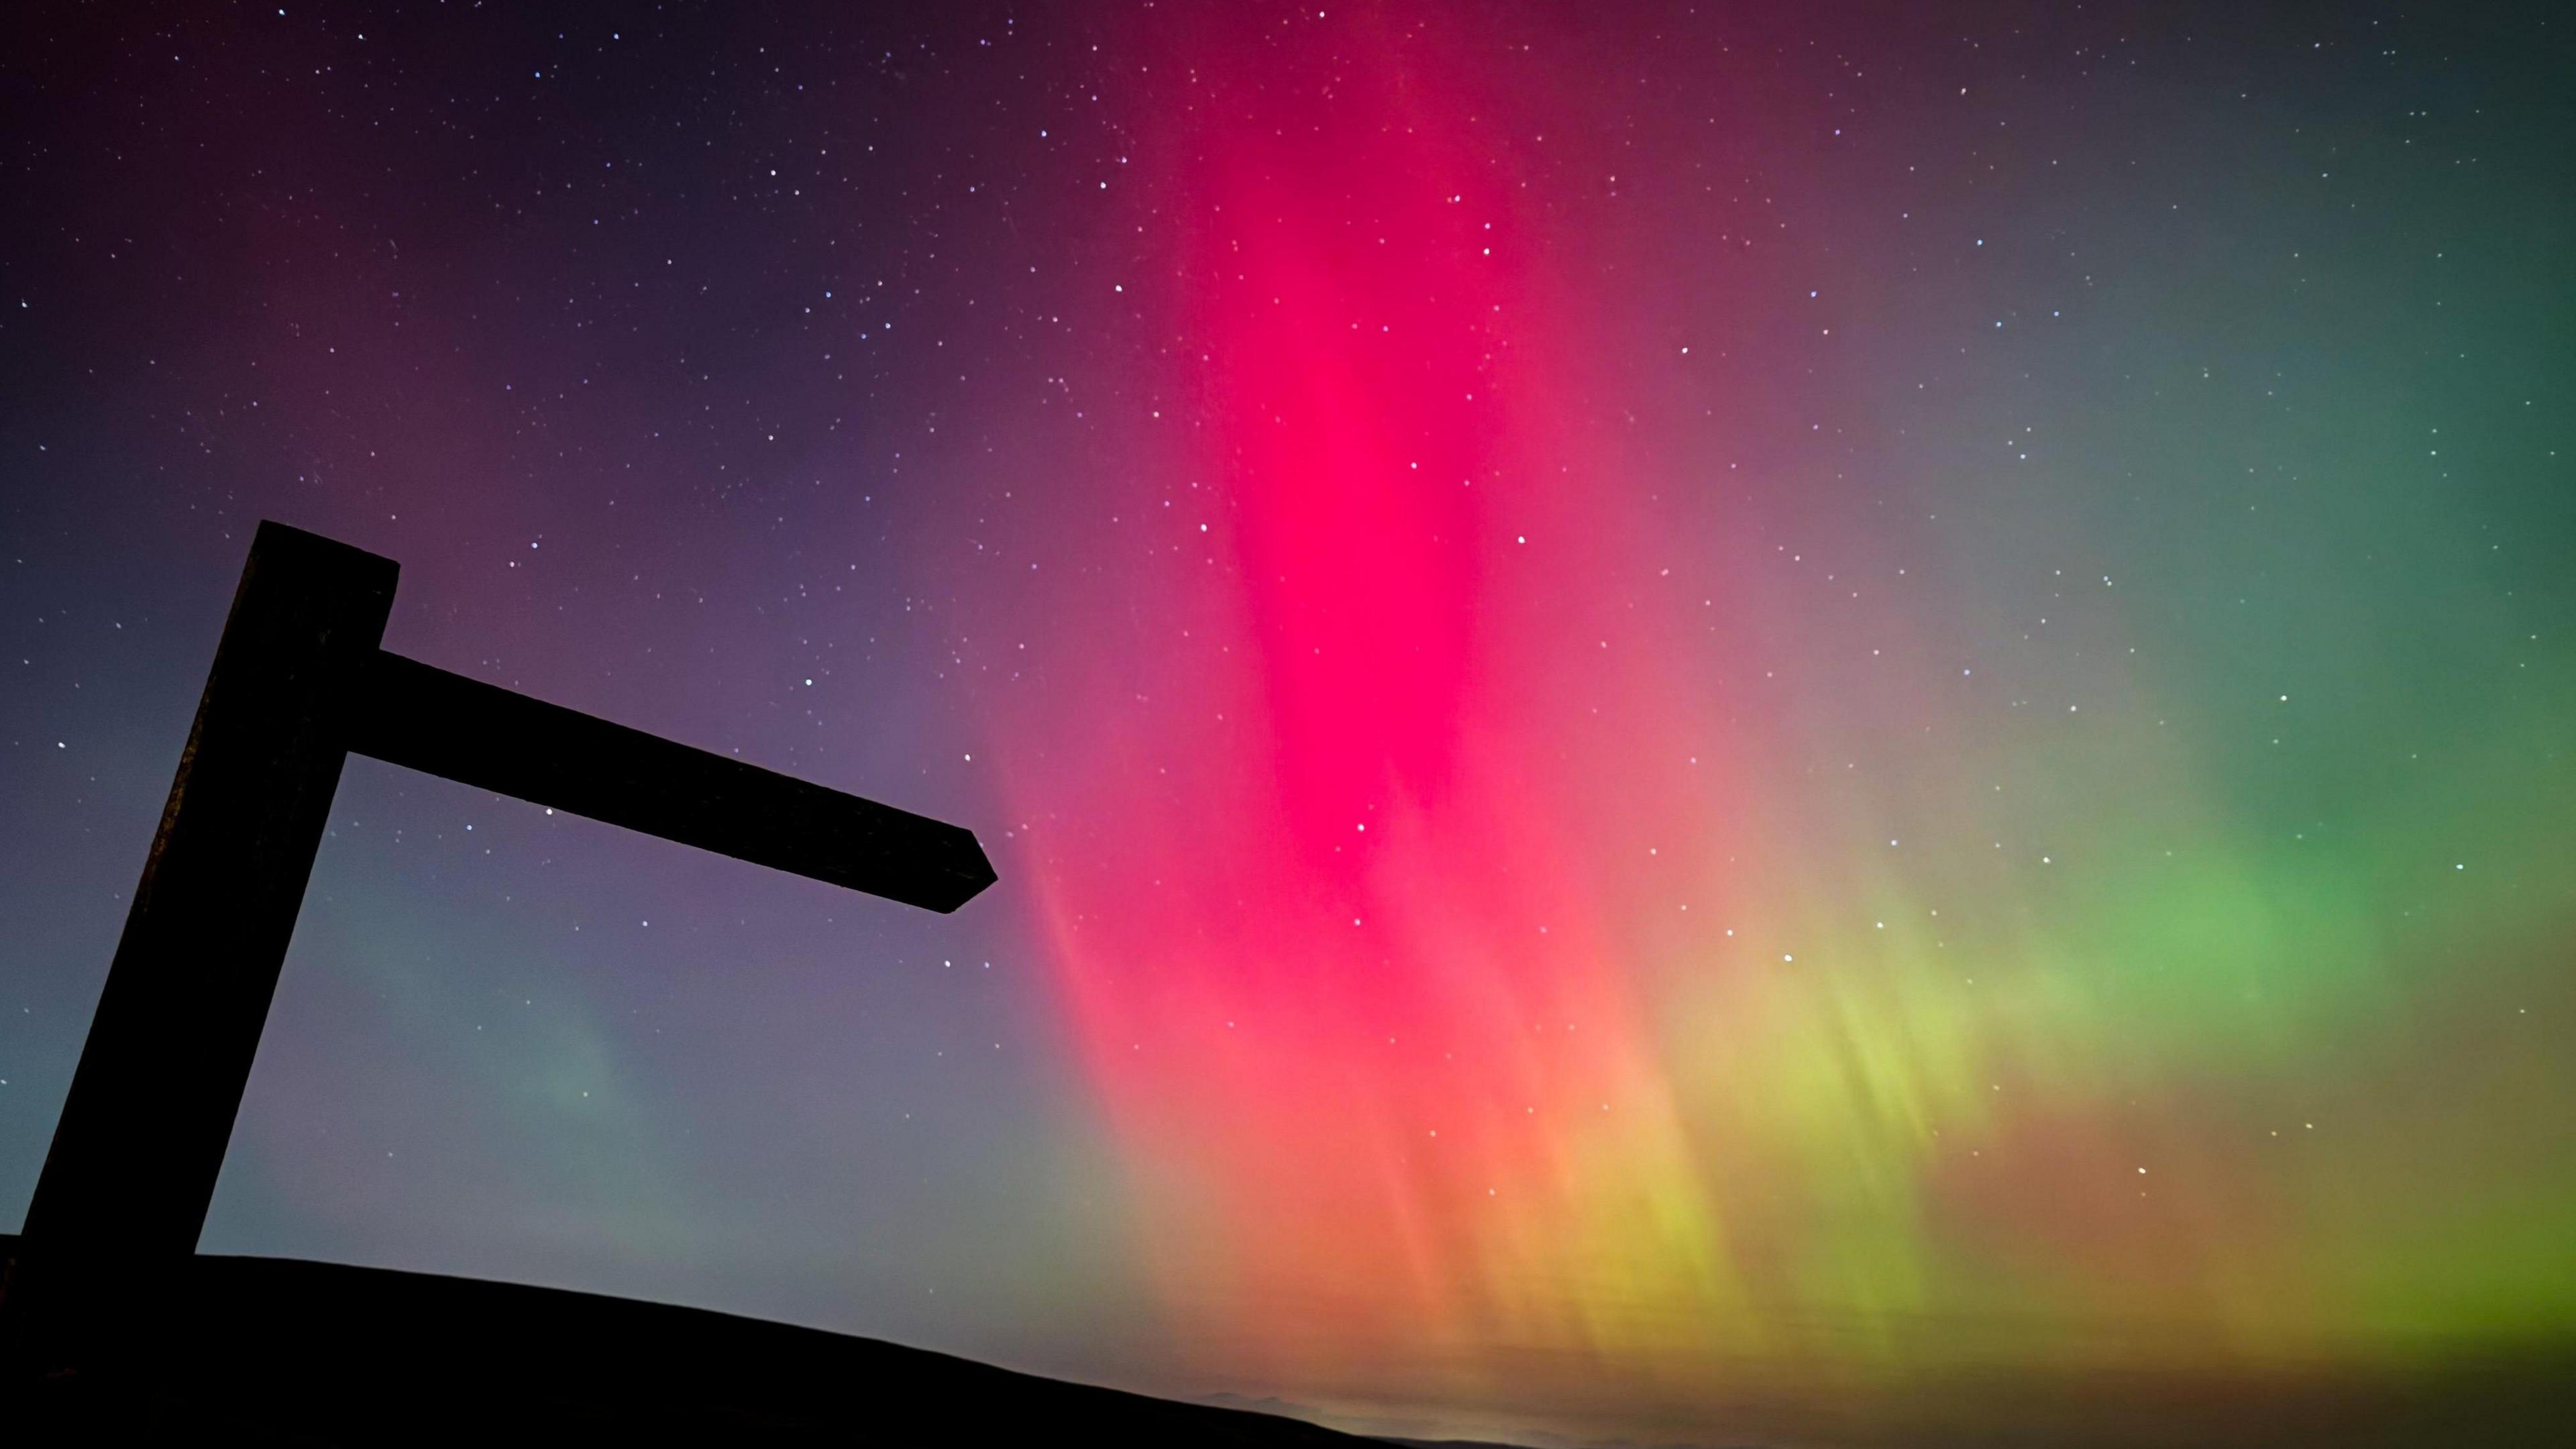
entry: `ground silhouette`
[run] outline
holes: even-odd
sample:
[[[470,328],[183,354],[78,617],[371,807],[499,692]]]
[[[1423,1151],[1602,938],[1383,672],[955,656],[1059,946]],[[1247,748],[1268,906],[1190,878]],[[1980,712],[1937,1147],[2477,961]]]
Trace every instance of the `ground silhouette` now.
[[[1067,1443],[1317,1449],[1373,1443],[1296,1420],[1053,1380],[896,1344],[685,1307],[448,1276],[249,1256],[196,1255],[168,1291],[168,1332],[117,1360],[37,1385],[15,1385],[14,1442],[178,1442],[384,1445],[535,1442],[931,1445]],[[0,1236],[0,1253],[14,1258],[16,1238]]]

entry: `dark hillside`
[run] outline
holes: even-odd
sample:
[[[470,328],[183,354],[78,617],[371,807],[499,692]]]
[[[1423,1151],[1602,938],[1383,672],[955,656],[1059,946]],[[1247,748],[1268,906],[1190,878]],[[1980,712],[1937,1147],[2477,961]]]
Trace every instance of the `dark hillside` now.
[[[1053,1443],[1327,1448],[1368,1442],[1289,1419],[1061,1382],[894,1344],[684,1307],[454,1277],[256,1257],[200,1256],[190,1262],[173,1345],[98,1381],[56,1383],[38,1391],[33,1422],[65,1441],[262,1442],[311,1445],[566,1442],[822,1443],[880,1445]]]

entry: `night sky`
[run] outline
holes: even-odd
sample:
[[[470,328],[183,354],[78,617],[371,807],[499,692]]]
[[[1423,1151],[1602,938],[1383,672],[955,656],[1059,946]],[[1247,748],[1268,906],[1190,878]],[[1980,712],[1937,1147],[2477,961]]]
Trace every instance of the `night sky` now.
[[[476,1275],[721,1307],[1157,1392],[1275,1397],[1353,1423],[1600,1439],[1839,1444],[2031,1429],[2059,1400],[1991,1385],[2139,1384],[2138,1442],[2159,1442],[2158,1394],[2426,1376],[2576,1347],[2576,33],[2548,7],[1352,3],[558,8],[423,4],[25,7],[0,22],[0,1225],[31,1193],[255,523],[273,517],[400,560],[390,649],[977,831],[1002,879],[953,917],[906,909],[374,763],[350,761],[202,1246]]]

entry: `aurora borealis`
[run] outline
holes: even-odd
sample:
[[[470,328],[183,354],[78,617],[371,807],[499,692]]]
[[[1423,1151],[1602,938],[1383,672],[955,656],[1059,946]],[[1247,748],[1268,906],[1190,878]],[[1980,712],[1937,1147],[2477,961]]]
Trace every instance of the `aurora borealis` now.
[[[2567,26],[2540,9],[1130,4],[864,18],[840,8],[551,13],[429,5],[19,19],[0,134],[0,601],[0,944],[0,1202],[30,1191],[253,521],[275,516],[402,560],[390,648],[978,830],[1002,883],[951,919],[915,913],[353,761],[204,1245],[555,1283],[813,1323],[1156,1392],[1276,1397],[1345,1425],[1704,1444],[2221,1441],[2156,1408],[2576,1354],[2575,513],[2562,433],[2574,384]]]

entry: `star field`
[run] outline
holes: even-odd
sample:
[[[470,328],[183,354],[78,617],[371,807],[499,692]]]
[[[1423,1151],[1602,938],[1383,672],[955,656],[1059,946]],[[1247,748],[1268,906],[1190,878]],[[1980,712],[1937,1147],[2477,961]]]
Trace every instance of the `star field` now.
[[[358,759],[348,767],[204,1245],[568,1285],[823,1325],[1154,1392],[1276,1397],[1350,1425],[1641,1442],[2059,1442],[2102,1382],[2181,1385],[2172,1403],[2562,1356],[2576,1327],[2575,720],[2568,26],[2544,7],[1201,5],[1122,2],[1024,8],[323,6],[28,10],[0,26],[0,1214],[30,1193],[253,526],[274,517],[402,562],[389,647],[452,670],[975,829],[1002,880],[955,917],[932,917]],[[2225,1418],[2135,1442],[2224,1442]]]

